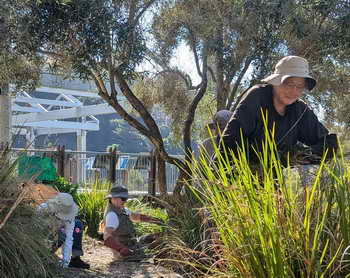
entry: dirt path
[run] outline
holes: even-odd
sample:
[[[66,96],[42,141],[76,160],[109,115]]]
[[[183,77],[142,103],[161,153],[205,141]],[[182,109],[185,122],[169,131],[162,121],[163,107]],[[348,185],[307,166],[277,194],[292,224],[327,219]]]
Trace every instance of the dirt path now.
[[[139,263],[133,262],[113,262],[112,252],[99,241],[88,238],[84,240],[84,251],[85,253],[82,259],[90,264],[90,270],[84,270],[71,268],[65,269],[62,277],[67,278],[181,278],[181,276],[160,266],[157,266],[150,262],[143,262]]]

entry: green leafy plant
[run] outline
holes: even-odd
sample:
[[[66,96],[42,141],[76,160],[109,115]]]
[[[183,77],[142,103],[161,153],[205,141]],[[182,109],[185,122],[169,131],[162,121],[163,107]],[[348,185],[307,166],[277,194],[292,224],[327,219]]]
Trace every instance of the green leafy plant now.
[[[58,178],[49,184],[50,185],[54,187],[57,191],[71,194],[75,202],[77,202],[77,198],[79,186],[78,184],[73,184],[68,181],[63,177],[58,177]]]
[[[139,199],[134,198],[127,201],[126,207],[131,211],[144,214],[155,217],[161,219],[166,223],[168,220],[168,216],[165,210],[160,208],[153,208],[146,203],[143,202]],[[147,234],[162,232],[165,230],[165,226],[160,226],[155,224],[147,223],[139,222],[141,223],[135,223],[135,227],[137,235],[139,236]]]
[[[77,196],[77,203],[79,207],[79,216],[82,221],[86,224],[87,234],[92,237],[98,237],[98,230],[99,224],[103,218],[104,210],[106,206],[106,202],[105,198],[111,186],[110,182],[96,180],[91,186],[87,185],[83,187],[81,192]]]
[[[350,213],[348,208],[350,204],[348,189],[349,172],[339,170],[345,169],[343,161],[334,160],[328,163],[322,161],[314,175],[304,186],[298,181],[296,186],[287,181],[286,173],[277,157],[276,147],[271,137],[267,136],[264,150],[260,157],[259,170],[249,167],[244,148],[236,157],[233,153],[220,154],[217,150],[218,163],[213,167],[204,162],[197,165],[196,178],[200,181],[201,187],[196,191],[210,213],[220,236],[222,258],[225,262],[225,274],[232,277],[250,277],[253,272],[255,277],[342,277],[350,271],[349,267],[343,258],[348,257],[346,249],[349,244],[349,229]],[[232,161],[227,160],[228,155],[232,157]]]

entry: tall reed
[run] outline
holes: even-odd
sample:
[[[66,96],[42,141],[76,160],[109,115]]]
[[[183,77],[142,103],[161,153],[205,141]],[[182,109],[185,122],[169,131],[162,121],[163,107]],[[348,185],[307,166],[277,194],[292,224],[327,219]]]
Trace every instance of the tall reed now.
[[[288,176],[292,171],[283,168],[278,158],[275,144],[271,136],[266,136],[262,153],[258,155],[260,162],[259,170],[249,166],[247,159],[246,151],[243,147],[238,154],[226,151],[221,153],[216,146],[215,151],[217,159],[215,163],[210,163],[209,158],[202,157],[192,165],[193,179],[197,185],[193,190],[211,215],[220,236],[221,251],[221,258],[224,262],[219,269],[213,266],[208,268],[208,274],[225,277],[303,277],[307,278],[320,277],[350,277],[349,252],[350,240],[350,214],[349,171],[345,166],[345,161],[341,158],[335,158],[330,162],[322,161],[312,181],[303,188],[300,183],[300,179],[291,181]]]

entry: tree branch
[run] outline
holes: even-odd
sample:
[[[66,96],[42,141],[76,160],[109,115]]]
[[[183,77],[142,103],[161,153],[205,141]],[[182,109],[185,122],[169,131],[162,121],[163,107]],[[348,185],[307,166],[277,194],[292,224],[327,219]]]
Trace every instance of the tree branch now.
[[[234,97],[239,86],[248,68],[252,61],[252,58],[248,58],[245,62],[244,68],[243,68],[238,77],[231,91],[228,101],[226,105],[226,109],[230,110],[231,106],[233,102]],[[235,106],[232,110],[233,112],[236,106],[236,104]],[[236,103],[237,105],[237,102]]]
[[[187,28],[189,32],[190,37],[190,41],[194,56],[195,62],[196,67],[198,75],[203,78],[202,72],[201,72],[199,63],[199,59],[198,54],[196,48],[195,38],[193,34],[193,33],[189,27],[188,25]]]
[[[203,71],[202,80],[198,92],[192,101],[188,109],[188,115],[185,122],[184,128],[184,132],[183,141],[185,149],[186,156],[186,160],[192,158],[191,137],[191,128],[194,121],[195,114],[198,104],[203,97],[207,89],[207,73],[208,67],[207,69],[208,50],[207,41],[204,45],[203,50],[203,64],[202,73]]]
[[[214,83],[216,83],[217,82],[214,71],[213,70],[209,65],[208,68],[208,72],[209,72]]]
[[[161,138],[161,136],[160,132],[156,123],[151,115],[144,106],[142,102],[137,98],[131,90],[120,71],[117,68],[114,72],[118,83],[123,94],[127,99],[132,106],[140,115],[145,122],[146,126],[151,130],[154,132],[157,137]]]
[[[134,118],[127,113],[125,109],[121,106],[116,98],[113,98],[109,95],[104,83],[97,73],[92,74],[94,81],[98,90],[98,94],[110,105],[114,108],[119,115],[132,126],[136,129],[142,134],[148,138],[152,137],[152,134],[139,122]]]
[[[136,25],[140,18],[152,4],[156,2],[156,0],[152,0],[148,2],[141,10],[137,15],[135,18],[134,23]]]

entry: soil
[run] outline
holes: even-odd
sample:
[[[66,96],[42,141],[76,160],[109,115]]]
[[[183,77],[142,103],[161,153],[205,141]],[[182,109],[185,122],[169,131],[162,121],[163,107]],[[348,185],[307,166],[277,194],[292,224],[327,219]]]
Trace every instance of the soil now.
[[[154,263],[154,261],[150,259],[146,261],[136,262],[113,262],[113,256],[111,250],[103,245],[103,242],[89,238],[84,238],[84,256],[80,258],[90,264],[90,269],[86,270],[73,268],[64,269],[62,274],[64,278],[181,278],[182,276]]]

